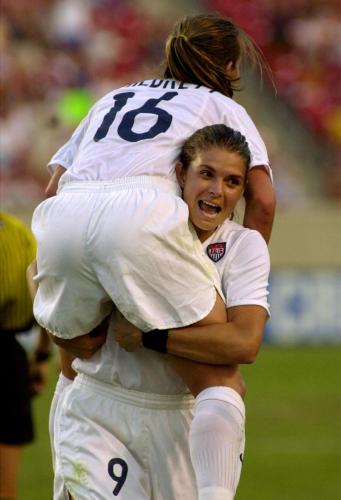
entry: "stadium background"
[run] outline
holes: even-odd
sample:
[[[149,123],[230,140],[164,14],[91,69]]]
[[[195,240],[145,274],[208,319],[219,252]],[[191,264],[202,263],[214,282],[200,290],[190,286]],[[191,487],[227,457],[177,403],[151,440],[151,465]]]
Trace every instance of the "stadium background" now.
[[[270,247],[272,261],[271,298],[272,317],[267,328],[264,346],[255,365],[243,368],[248,387],[247,404],[247,453],[237,500],[339,500],[341,496],[341,213],[341,107],[340,87],[341,67],[341,7],[337,0],[56,0],[3,0],[1,4],[0,37],[1,121],[1,208],[15,214],[29,223],[33,209],[43,198],[43,189],[49,177],[45,165],[54,151],[62,144],[89,107],[99,96],[123,83],[138,80],[154,74],[162,55],[163,40],[174,20],[185,14],[213,10],[229,15],[256,39],[272,69],[273,83],[264,74],[262,85],[257,73],[245,72],[245,90],[235,98],[245,105],[261,131],[268,148],[273,169],[278,202],[277,215]],[[52,476],[47,431],[47,412],[58,370],[52,362],[48,391],[35,402],[37,440],[25,450],[21,476],[19,500],[44,500],[50,498]]]

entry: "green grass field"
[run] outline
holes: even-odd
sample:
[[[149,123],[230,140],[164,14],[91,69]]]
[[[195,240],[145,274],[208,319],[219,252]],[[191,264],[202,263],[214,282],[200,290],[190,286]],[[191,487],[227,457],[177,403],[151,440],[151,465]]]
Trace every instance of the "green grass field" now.
[[[244,367],[243,371],[247,384],[247,443],[243,470],[236,500],[341,500],[341,347],[319,347],[279,348],[264,346],[255,365]],[[48,391],[35,401],[35,414],[37,438],[34,444],[25,448],[23,457],[18,500],[51,500],[52,473],[47,430],[48,408],[56,379],[55,371],[52,366]]]

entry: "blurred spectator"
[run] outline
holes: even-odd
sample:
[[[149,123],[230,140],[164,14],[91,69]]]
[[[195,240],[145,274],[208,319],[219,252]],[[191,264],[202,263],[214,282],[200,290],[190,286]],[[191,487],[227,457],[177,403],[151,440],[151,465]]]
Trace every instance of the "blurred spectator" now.
[[[0,212],[0,271],[1,277],[0,300],[0,320],[1,352],[0,375],[1,393],[5,403],[5,409],[1,412],[0,423],[0,498],[4,499],[13,500],[17,499],[17,482],[22,446],[33,440],[33,424],[31,406],[31,398],[33,394],[40,393],[45,384],[47,367],[46,362],[49,356],[50,341],[45,331],[41,329],[37,346],[33,359],[29,360],[25,351],[18,340],[15,334],[30,330],[34,322],[32,303],[26,276],[26,270],[35,257],[36,249],[35,241],[32,234],[22,222],[6,213]]]

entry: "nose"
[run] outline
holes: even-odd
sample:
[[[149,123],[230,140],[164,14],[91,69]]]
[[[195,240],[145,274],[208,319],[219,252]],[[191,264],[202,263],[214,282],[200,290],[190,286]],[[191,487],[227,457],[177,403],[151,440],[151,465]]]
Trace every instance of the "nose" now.
[[[222,180],[220,179],[214,178],[216,179],[212,179],[212,180],[209,187],[209,193],[214,196],[216,197],[221,195],[222,193]]]

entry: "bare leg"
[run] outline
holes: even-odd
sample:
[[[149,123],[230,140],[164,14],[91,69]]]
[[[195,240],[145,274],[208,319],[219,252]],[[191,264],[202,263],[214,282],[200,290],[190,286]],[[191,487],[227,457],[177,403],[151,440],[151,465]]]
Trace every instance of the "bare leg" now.
[[[216,300],[215,304],[213,308],[207,316],[193,325],[200,326],[216,323],[223,323],[227,321],[227,317],[226,306],[224,302],[217,292],[216,296]]]
[[[172,366],[188,387],[191,392],[195,397],[203,390],[209,387],[218,386],[225,386],[230,387],[237,391],[244,398],[245,386],[241,375],[238,366],[233,366],[211,365],[201,363],[175,356],[169,356]],[[226,307],[221,297],[217,295],[217,299],[214,307],[209,314],[203,319],[195,324],[195,326],[202,326],[215,323],[223,323],[227,321],[227,316]]]
[[[174,369],[183,380],[195,398],[201,391],[210,387],[219,386],[225,386],[234,389],[243,399],[245,395],[245,384],[239,369],[238,365],[233,365],[225,366],[221,365],[217,366],[204,364],[178,357],[172,356],[170,361]]]
[[[21,456],[22,446],[2,444],[0,444],[0,500],[16,500],[17,496],[17,488],[18,476],[20,460]]]
[[[179,357],[171,357],[171,363],[175,370],[182,378],[192,393],[196,398],[195,413],[191,426],[189,437],[189,443],[193,468],[195,472],[198,491],[198,500],[233,500],[239,482],[245,443],[244,423],[245,419],[245,408],[242,399],[245,393],[245,385],[237,365],[231,366],[217,366],[199,363]],[[203,325],[216,322],[227,321],[225,306],[222,315],[221,304],[218,298],[215,307],[207,317],[196,324]]]

